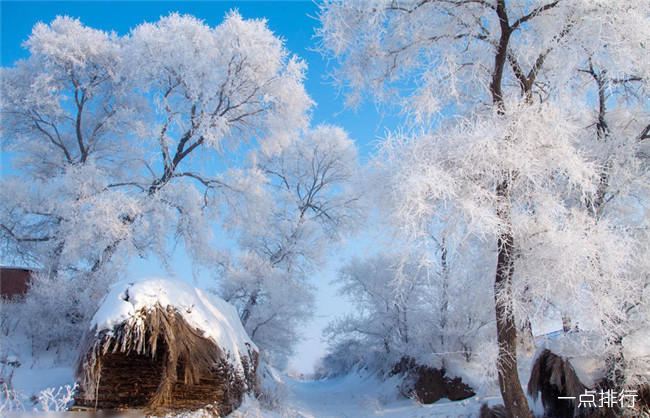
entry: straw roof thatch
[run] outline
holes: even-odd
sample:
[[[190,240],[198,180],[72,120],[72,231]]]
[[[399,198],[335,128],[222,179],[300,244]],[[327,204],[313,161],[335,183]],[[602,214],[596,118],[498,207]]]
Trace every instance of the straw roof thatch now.
[[[558,417],[567,417],[580,416],[579,403],[580,395],[584,394],[587,388],[580,380],[569,360],[556,355],[548,349],[544,349],[534,362],[527,388],[528,394],[536,400],[540,392],[543,406],[548,415]],[[558,399],[562,397],[572,397],[575,399]]]
[[[605,350],[598,350],[598,335],[587,332],[553,333],[540,342],[540,347],[535,355],[527,390],[529,395],[536,400],[540,394],[546,415],[550,417],[616,417],[622,414],[633,416],[646,416],[650,408],[650,391],[647,384],[647,360],[650,356],[650,350],[647,345],[650,337],[642,331],[636,334],[631,334],[624,338],[621,348],[624,355],[618,357]],[[611,367],[617,365],[628,366],[624,370],[628,375],[613,371]],[[615,400],[608,403],[607,396],[615,396]],[[620,402],[625,393],[625,406]],[[634,396],[634,401],[630,401],[630,396]]]
[[[226,415],[238,407],[244,394],[254,388],[258,355],[255,347],[245,334],[233,309],[221,316],[218,308],[228,311],[229,305],[188,285],[158,279],[152,282],[128,283],[113,289],[100,309],[93,320],[93,329],[85,336],[75,370],[81,389],[75,401],[77,408],[104,409],[140,408],[150,410],[189,410],[202,408],[209,405],[221,415]],[[115,304],[115,295],[121,301]]]

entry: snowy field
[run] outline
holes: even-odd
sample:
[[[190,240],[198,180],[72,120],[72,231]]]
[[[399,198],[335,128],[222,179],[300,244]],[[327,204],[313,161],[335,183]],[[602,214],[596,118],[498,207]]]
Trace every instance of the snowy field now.
[[[278,418],[282,417],[305,418],[369,417],[379,416],[391,418],[458,417],[476,417],[482,403],[486,402],[491,405],[501,403],[501,398],[497,392],[492,394],[484,393],[462,401],[453,402],[443,399],[433,404],[427,405],[420,404],[410,399],[398,399],[394,386],[390,382],[382,382],[372,377],[360,375],[356,373],[342,378],[316,381],[312,380],[300,381],[285,377],[286,397],[281,405],[273,409],[264,408],[258,401],[250,398],[236,411],[229,416],[238,418],[251,417]],[[22,394],[36,393],[46,385],[56,385],[72,381],[70,368],[51,369],[45,379],[42,370],[19,372],[20,378],[16,380],[15,388],[24,387]],[[42,412],[29,412],[30,407],[40,409],[40,405],[32,405],[28,399],[23,399],[25,411],[2,412],[8,416],[40,416]],[[201,411],[194,414],[183,414],[182,416],[202,416]],[[140,415],[132,411],[131,416]],[[67,416],[64,411],[60,416]]]
[[[261,362],[258,370],[259,394],[247,396],[242,404],[231,416],[236,417],[281,417],[312,418],[380,416],[398,418],[437,417],[476,417],[483,402],[492,405],[502,403],[497,384],[482,375],[482,370],[464,362],[446,364],[449,372],[460,376],[476,390],[477,396],[454,402],[444,398],[428,406],[399,394],[404,379],[403,375],[380,378],[378,372],[356,366],[346,375],[335,378],[315,380],[295,380]],[[137,281],[124,281],[114,284],[90,322],[91,329],[96,330],[96,335],[116,329],[126,323],[138,335],[145,335],[145,322],[139,312],[157,306],[173,307],[183,319],[206,338],[218,344],[224,352],[245,352],[247,346],[254,346],[241,326],[234,308],[217,297],[204,292],[183,282],[166,278],[144,278]],[[76,353],[59,349],[35,350],[27,332],[16,323],[13,332],[6,337],[0,353],[3,396],[0,411],[11,416],[36,415],[45,411],[66,415],[63,411],[71,406],[76,382],[72,366]],[[532,359],[523,357],[519,362],[520,381],[527,383]],[[180,414],[184,416],[200,417],[205,415],[204,410]],[[531,401],[535,413],[542,415],[540,407]],[[537,340],[539,347],[546,347],[548,342]],[[5,308],[14,308],[20,305],[5,304]],[[141,415],[139,411],[131,411],[129,415]],[[555,346],[562,337],[554,336]]]

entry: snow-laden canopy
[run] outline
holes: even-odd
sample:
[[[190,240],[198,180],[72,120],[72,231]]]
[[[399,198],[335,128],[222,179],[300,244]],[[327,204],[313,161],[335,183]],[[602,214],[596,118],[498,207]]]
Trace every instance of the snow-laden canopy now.
[[[91,329],[96,328],[97,335],[103,331],[112,332],[115,327],[125,323],[134,326],[142,327],[145,318],[143,314],[157,307],[165,309],[172,308],[183,318],[188,325],[202,332],[204,338],[211,340],[225,353],[229,353],[231,364],[237,368],[241,365],[240,355],[248,353],[249,349],[258,350],[245,331],[234,307],[221,299],[213,295],[196,288],[182,281],[170,278],[151,277],[136,280],[120,281],[113,286],[91,321]]]

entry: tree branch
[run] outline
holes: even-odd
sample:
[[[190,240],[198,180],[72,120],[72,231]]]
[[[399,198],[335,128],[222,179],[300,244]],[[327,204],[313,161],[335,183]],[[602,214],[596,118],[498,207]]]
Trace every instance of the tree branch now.
[[[33,238],[21,237],[15,234],[12,229],[9,228],[3,224],[0,224],[1,229],[4,231],[8,234],[14,239],[19,242],[44,242],[49,241],[53,238],[48,236],[44,237]]]
[[[536,8],[531,12],[515,21],[515,22],[511,27],[512,30],[516,30],[524,23],[532,19],[541,13],[542,13],[553,8],[559,4],[561,0],[558,0]]]

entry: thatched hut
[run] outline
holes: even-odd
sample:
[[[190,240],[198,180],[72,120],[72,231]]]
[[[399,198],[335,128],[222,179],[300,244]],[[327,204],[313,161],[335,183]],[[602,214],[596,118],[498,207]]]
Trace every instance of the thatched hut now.
[[[590,335],[586,333],[571,333],[559,335],[545,341],[537,351],[534,358],[530,377],[527,387],[528,394],[536,400],[540,394],[546,416],[562,418],[581,417],[588,416],[594,412],[592,408],[580,406],[580,396],[585,394],[587,390],[592,390],[605,375],[603,364],[601,360],[585,354],[585,349],[590,343]]]
[[[226,415],[239,406],[245,393],[254,389],[258,354],[257,349],[245,332],[234,307],[214,296],[203,292],[185,283],[170,279],[148,279],[143,281],[118,283],[109,293],[93,318],[90,331],[85,336],[76,365],[76,375],[79,381],[80,390],[75,400],[75,409],[98,409],[102,410],[141,409],[152,411],[193,410],[207,407],[222,415]]]
[[[541,399],[546,415],[561,418],[569,418],[580,415],[579,404],[580,395],[584,394],[587,387],[581,382],[569,360],[555,354],[548,349],[544,349],[537,357],[533,365],[527,388],[528,394],[536,400],[541,392]]]
[[[624,366],[617,373],[617,379],[613,382],[611,364],[612,354],[602,353],[597,355],[594,349],[598,341],[598,337],[588,332],[573,332],[554,335],[542,343],[535,356],[527,390],[529,395],[536,400],[540,393],[546,416],[553,417],[618,417],[624,413],[631,416],[646,416],[650,410],[650,392],[648,382],[650,374],[650,329],[638,329],[621,340],[621,357],[617,357],[618,367]],[[610,393],[616,395],[616,400],[609,403],[601,397]],[[589,405],[591,399],[596,401]]]

